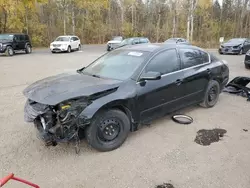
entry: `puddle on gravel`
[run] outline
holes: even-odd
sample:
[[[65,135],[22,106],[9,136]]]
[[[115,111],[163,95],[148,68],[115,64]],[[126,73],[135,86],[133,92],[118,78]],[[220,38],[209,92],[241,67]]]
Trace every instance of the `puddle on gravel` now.
[[[164,183],[161,185],[157,185],[156,188],[174,188],[174,186],[172,184],[168,183]]]
[[[198,131],[196,137],[194,141],[198,144],[205,146],[207,146],[211,144],[212,143],[220,141],[221,139],[227,132],[225,129],[219,129],[215,128],[217,129],[208,130],[202,129]]]

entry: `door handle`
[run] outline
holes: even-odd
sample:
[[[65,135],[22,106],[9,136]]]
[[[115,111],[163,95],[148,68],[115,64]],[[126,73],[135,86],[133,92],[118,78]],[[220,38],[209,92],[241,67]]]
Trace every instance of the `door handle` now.
[[[182,82],[183,81],[179,79],[178,78],[175,82],[176,85],[180,85]]]

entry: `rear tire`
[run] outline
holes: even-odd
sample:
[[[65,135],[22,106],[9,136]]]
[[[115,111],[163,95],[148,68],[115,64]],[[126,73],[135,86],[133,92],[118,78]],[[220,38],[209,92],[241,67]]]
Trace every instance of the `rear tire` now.
[[[81,46],[80,43],[77,49],[77,51],[80,51],[81,50]]]
[[[211,80],[208,85],[205,95],[204,100],[200,105],[201,106],[205,108],[210,108],[214,106],[217,102],[219,98],[220,90],[220,86],[218,82],[214,80]]]
[[[12,47],[10,46],[8,46],[5,53],[6,53],[7,56],[13,56],[14,55],[14,51]]]
[[[86,128],[85,132],[85,136],[89,145],[96,149],[96,150],[104,152],[114,150],[121,146],[125,141],[130,131],[130,123],[129,119],[125,113],[119,110],[115,109],[111,109],[107,111],[102,111],[98,113],[94,116],[90,125]]]
[[[26,54],[30,54],[32,51],[32,49],[30,45],[26,45],[25,52]]]

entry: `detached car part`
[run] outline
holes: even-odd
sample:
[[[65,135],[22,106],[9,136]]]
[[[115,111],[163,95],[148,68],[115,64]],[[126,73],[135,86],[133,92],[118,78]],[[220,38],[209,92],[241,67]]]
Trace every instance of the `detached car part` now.
[[[181,114],[177,114],[172,116],[172,120],[177,123],[184,124],[191,124],[193,122],[193,118],[190,116]]]
[[[250,82],[250,77],[242,77],[238,76],[240,77],[236,77],[229,82],[225,87],[223,90],[223,92],[232,93],[230,94],[235,94],[245,97],[247,97],[247,101],[250,101],[250,88],[246,87]]]

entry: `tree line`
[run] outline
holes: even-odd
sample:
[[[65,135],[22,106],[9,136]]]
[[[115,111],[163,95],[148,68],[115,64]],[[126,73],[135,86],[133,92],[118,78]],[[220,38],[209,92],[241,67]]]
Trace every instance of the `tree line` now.
[[[79,36],[83,44],[93,43],[98,44],[107,42],[113,36],[121,35],[125,37],[138,36],[145,36],[149,38],[151,42],[162,42],[171,37],[181,37],[186,38],[194,44],[203,47],[213,47],[218,46],[220,37],[230,38],[235,37],[248,37],[250,32],[250,17],[249,0],[0,0],[0,33],[20,32],[29,34],[35,46],[46,46],[59,35],[70,34],[74,34]]]

